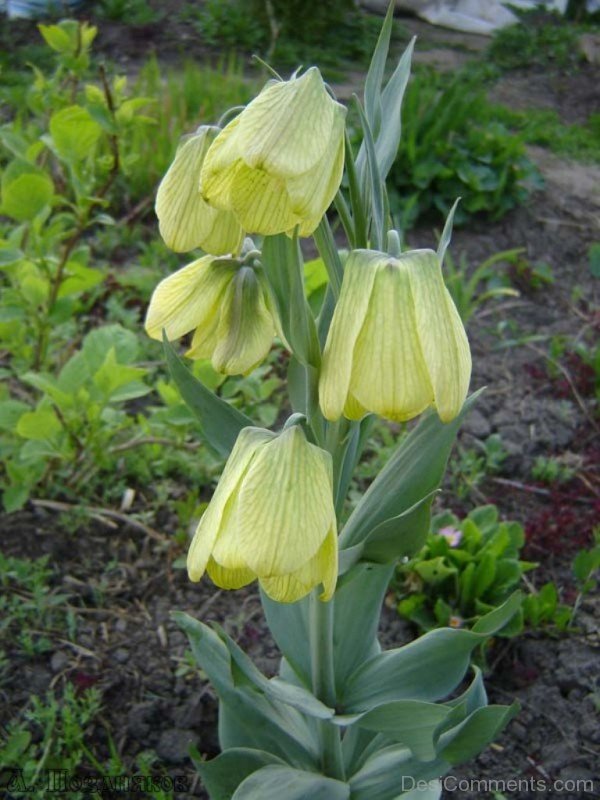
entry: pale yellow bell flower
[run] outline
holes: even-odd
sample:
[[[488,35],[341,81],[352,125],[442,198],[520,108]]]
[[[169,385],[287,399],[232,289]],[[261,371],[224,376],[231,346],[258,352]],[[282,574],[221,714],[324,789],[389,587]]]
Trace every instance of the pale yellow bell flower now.
[[[199,581],[206,571],[216,585],[225,589],[238,589],[257,579],[268,596],[279,602],[296,602],[320,584],[323,588],[320,600],[330,600],[335,590],[338,570],[337,529],[332,490],[332,459],[327,452],[308,442],[300,426],[293,426],[278,434],[250,426],[240,432],[215,492],[199,523],[188,554],[187,564],[190,580]]]
[[[342,414],[351,419],[359,419],[369,411],[391,420],[405,421],[414,417],[433,404],[441,420],[447,423],[459,414],[466,397],[471,373],[470,349],[463,324],[443,280],[440,263],[436,253],[430,250],[408,251],[396,258],[379,252],[360,250],[351,253],[346,263],[340,296],[333,316],[324,351],[319,387],[320,406],[326,419],[337,420]]]
[[[309,236],[316,228],[336,194],[342,179],[344,160],[344,132],[346,109],[331,98],[316,67],[312,67],[303,75],[287,81],[271,81],[261,92],[217,137],[207,153],[201,171],[201,187],[205,199],[216,207],[234,212],[244,229],[251,233],[272,235],[284,232],[292,233],[298,225],[300,236]]]
[[[194,135],[186,137],[178,149],[174,160],[158,188],[155,209],[159,222],[160,233],[166,245],[176,252],[186,252],[198,247],[214,255],[237,254],[243,241],[243,231],[235,216],[230,212],[213,207],[203,198],[199,186],[200,172],[208,149],[219,133],[220,128],[203,126]]]
[[[243,266],[235,259],[218,259],[212,256],[204,256],[162,280],[152,295],[145,322],[145,329],[151,338],[161,340],[163,329],[169,340],[177,339],[190,332],[195,331],[190,349],[186,354],[192,359],[210,358],[214,369],[223,374],[246,374],[265,359],[271,347],[276,330],[275,313],[271,308],[268,293],[261,278],[251,267]]]

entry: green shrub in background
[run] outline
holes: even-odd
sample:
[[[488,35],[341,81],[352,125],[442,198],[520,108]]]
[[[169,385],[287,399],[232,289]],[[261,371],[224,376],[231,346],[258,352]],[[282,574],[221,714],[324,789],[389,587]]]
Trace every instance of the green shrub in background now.
[[[357,59],[365,63],[379,34],[380,18],[361,11],[353,0],[332,0],[328,3],[316,0],[208,0],[200,8],[190,6],[183,10],[184,16],[197,30],[207,44],[261,55],[276,67],[297,67],[299,63],[314,59],[316,54],[325,65],[331,65],[345,59]],[[401,26],[395,25],[396,35]]]
[[[429,70],[423,70],[415,75],[406,92],[402,109],[403,130],[398,154],[391,172],[390,205],[402,228],[411,227],[417,219],[431,212],[446,215],[458,196],[462,198],[456,213],[455,223],[459,224],[474,214],[482,214],[493,220],[500,218],[509,210],[525,201],[531,187],[540,184],[540,175],[526,154],[524,140],[493,119],[489,112],[478,74],[470,78],[467,73],[459,73],[450,80]]]
[[[499,521],[497,507],[489,505],[476,508],[462,521],[448,511],[432,518],[432,530],[425,545],[417,555],[398,566],[396,576],[399,614],[425,631],[444,626],[459,627],[471,627],[480,617],[498,606],[519,587],[523,574],[537,566],[518,558],[525,541],[523,528],[519,523]],[[508,636],[517,634],[523,626],[523,612],[518,613],[501,635]]]
[[[561,69],[576,68],[584,57],[578,45],[578,29],[573,25],[566,24],[560,15],[540,14],[534,12],[522,15],[522,20],[517,24],[498,30],[494,35],[488,50],[490,59],[499,67],[505,70],[535,67],[553,67]]]
[[[248,103],[254,88],[254,82],[244,78],[240,64],[233,56],[219,63],[216,67],[200,66],[188,60],[181,69],[164,70],[153,56],[142,66],[132,90],[134,96],[149,97],[152,102],[150,109],[154,121],[149,130],[132,128],[124,137],[122,144],[124,155],[124,177],[120,185],[131,206],[152,195],[171,162],[181,135],[193,133],[200,124],[215,124],[226,109]]]

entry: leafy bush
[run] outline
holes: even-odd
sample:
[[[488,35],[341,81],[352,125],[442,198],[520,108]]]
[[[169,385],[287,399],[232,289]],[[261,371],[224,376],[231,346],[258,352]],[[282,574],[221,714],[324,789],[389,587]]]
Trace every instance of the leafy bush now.
[[[472,626],[480,617],[503,603],[519,586],[523,573],[532,569],[537,565],[520,560],[519,553],[525,542],[523,527],[518,523],[499,521],[497,507],[489,505],[476,508],[462,521],[448,511],[438,515],[432,519],[432,531],[420,553],[397,567],[396,584],[399,599],[397,607],[399,614],[424,630],[445,626],[457,627]],[[507,636],[518,633],[523,623],[522,611],[501,634]]]
[[[576,66],[583,58],[577,42],[578,31],[576,27],[565,23],[561,17],[544,14],[542,18],[536,13],[524,15],[522,21],[517,24],[500,29],[495,33],[489,48],[489,56],[493,62],[503,69],[515,69],[535,66],[540,67],[554,66],[563,69]]]
[[[489,111],[496,119],[518,133],[527,144],[535,144],[546,147],[553,151],[579,160],[600,163],[600,113],[590,113],[586,124],[564,124],[555,110],[530,108],[525,111],[518,111],[502,106],[492,106]]]
[[[446,215],[458,196],[462,198],[454,220],[458,225],[474,214],[484,214],[491,219],[498,219],[512,208],[525,201],[531,186],[539,182],[539,174],[526,154],[523,138],[510,132],[501,124],[494,121],[487,110],[485,96],[477,76],[471,78],[464,72],[450,80],[426,70],[416,74],[406,91],[402,112],[403,128],[399,150],[391,174],[390,202],[393,213],[399,217],[402,227],[410,227],[419,218],[433,211]]]
[[[165,71],[159,64],[156,58],[152,57],[142,66],[133,88],[134,96],[150,98],[151,102],[152,125],[148,128],[132,128],[122,137],[124,180],[120,182],[119,187],[132,205],[153,194],[157,185],[170,164],[181,136],[193,132],[201,123],[216,123],[223,112],[229,108],[247,103],[253,91],[253,82],[244,78],[239,62],[232,58],[222,62],[215,68],[200,66],[191,61],[186,61],[182,69]]]
[[[300,61],[313,60],[317,52],[321,63],[335,63],[341,59],[367,59],[377,38],[380,25],[379,19],[358,10],[353,0],[336,0],[324,3],[319,0],[209,0],[199,9],[189,7],[183,12],[209,45],[259,53],[278,66],[297,66]]]

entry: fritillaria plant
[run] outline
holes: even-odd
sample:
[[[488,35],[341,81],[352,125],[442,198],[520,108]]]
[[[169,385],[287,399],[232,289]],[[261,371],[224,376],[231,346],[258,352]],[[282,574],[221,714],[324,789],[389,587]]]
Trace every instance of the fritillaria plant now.
[[[509,621],[520,605],[517,595],[479,621],[472,630],[440,628],[399,649],[382,651],[377,635],[381,605],[396,562],[421,548],[429,527],[430,508],[459,426],[475,397],[467,399],[472,361],[464,328],[443,281],[442,264],[452,229],[451,213],[437,250],[403,250],[389,216],[385,181],[399,145],[401,104],[410,69],[412,42],[384,87],[383,78],[393,20],[390,9],[368,72],[363,105],[355,99],[363,142],[355,155],[345,130],[346,109],[333,98],[316,66],[285,81],[273,79],[246,108],[232,112],[224,128],[203,126],[183,143],[157,194],[157,212],[164,241],[177,252],[201,248],[205,253],[160,283],[152,297],[145,325],[150,336],[164,339],[167,362],[184,399],[199,418],[207,442],[227,460],[220,482],[199,524],[188,554],[188,576],[232,591],[258,581],[267,622],[282,655],[279,675],[267,679],[223,629],[177,612],[176,619],[189,636],[195,658],[219,695],[220,756],[197,765],[211,798],[222,800],[379,800],[439,798],[442,775],[489,744],[517,709],[488,705],[480,671],[470,668],[470,654]],[[276,336],[288,352],[289,416],[281,431],[264,430],[194,378],[169,342],[193,331],[189,358],[207,358],[224,374],[248,374],[267,356]],[[402,422],[422,415],[342,525],[345,497],[375,415]],[[316,319],[306,299],[299,237],[312,236],[329,274],[329,286]],[[345,232],[349,255],[342,259],[325,214],[333,202]]]

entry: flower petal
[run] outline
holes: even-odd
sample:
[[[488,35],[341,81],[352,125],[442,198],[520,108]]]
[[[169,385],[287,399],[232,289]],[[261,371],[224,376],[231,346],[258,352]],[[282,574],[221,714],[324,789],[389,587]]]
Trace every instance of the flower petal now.
[[[244,562],[260,577],[282,576],[294,572],[305,564],[317,553],[330,529],[333,514],[332,467],[330,454],[307,442],[303,431],[294,425],[259,450],[241,485],[239,492],[238,527],[237,534],[239,551]]]
[[[241,430],[237,438],[214,494],[197,527],[187,558],[187,566],[190,580],[199,581],[203,575],[220,533],[227,505],[235,499],[236,491],[258,448],[274,438],[276,434],[259,428],[248,427]]]
[[[355,346],[350,391],[361,405],[387,419],[402,421],[413,418],[433,402],[433,392],[417,333],[417,325],[411,297],[411,288],[408,272],[401,262],[389,258],[380,262],[363,326]]]
[[[301,77],[268,85],[246,108],[241,114],[237,140],[244,161],[251,167],[268,171],[284,178],[304,174],[323,157],[329,141],[336,103],[328,94],[319,71],[316,67],[312,67]]]
[[[250,570],[245,568],[235,569],[227,569],[216,562],[214,558],[210,558],[207,567],[207,572],[212,581],[221,588],[229,590],[242,588],[255,580],[257,576]]]
[[[199,188],[204,198],[218,208],[231,210],[231,202],[232,180],[236,173],[238,165],[243,163],[241,157],[236,136],[239,125],[240,117],[238,116],[225,127],[215,139],[207,153],[202,166],[199,181]]]
[[[238,251],[243,238],[243,232],[235,217],[228,212],[223,212],[209,205],[202,197],[198,184],[202,165],[211,142],[214,138],[216,129],[205,127],[197,134],[187,139],[179,148],[174,160],[158,188],[155,207],[161,235],[167,246],[177,252],[185,252],[200,246],[211,254],[220,255]]]
[[[243,267],[238,272],[231,283],[223,300],[222,311],[216,337],[216,347],[212,356],[212,365],[218,372],[231,375],[248,373],[266,357],[271,347],[275,333],[275,326],[266,304],[262,288],[255,273],[251,268]]]
[[[250,233],[258,233],[264,235],[274,235],[293,228],[302,221],[294,212],[283,180],[258,169],[253,169],[239,162],[231,181],[231,201],[233,210],[244,228]]]
[[[418,268],[410,269],[410,282],[414,301],[415,315],[421,346],[433,389],[437,411],[442,422],[448,422],[458,415],[467,395],[471,372],[471,357],[468,341],[464,327],[450,295],[444,284],[440,264],[436,254],[429,250],[419,250],[409,254],[413,260],[418,258]]]
[[[155,289],[150,302],[145,322],[145,330],[151,338],[161,340],[163,328],[169,339],[177,339],[200,325],[205,325],[218,310],[221,298],[232,276],[235,267],[229,267],[223,263],[213,264],[214,256],[206,256],[195,261],[162,280]]]
[[[342,106],[337,106],[328,147],[320,160],[307,173],[286,180],[286,186],[293,211],[304,220],[300,229],[300,236],[309,236],[315,230],[338,191],[342,178],[344,166],[344,131],[346,111]]]
[[[340,296],[333,315],[324,350],[319,385],[319,401],[323,415],[330,420],[337,420],[342,414],[347,399],[352,371],[352,362],[354,346],[359,335],[366,315],[375,278],[377,265],[383,254],[360,250],[351,253],[346,263]]]
[[[260,579],[260,583],[266,594],[275,601],[288,603],[298,601],[308,594],[315,587],[322,583],[324,590],[320,597],[321,601],[329,601],[334,593],[337,580],[338,568],[338,544],[335,528],[332,528],[318,551],[308,563],[296,571],[284,576]]]

